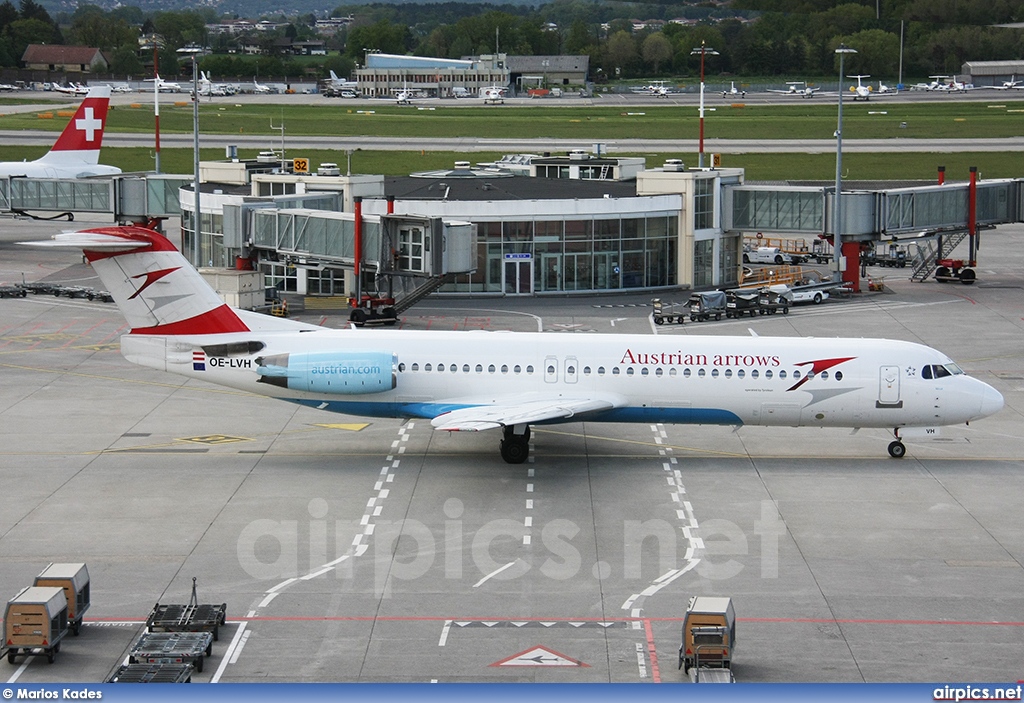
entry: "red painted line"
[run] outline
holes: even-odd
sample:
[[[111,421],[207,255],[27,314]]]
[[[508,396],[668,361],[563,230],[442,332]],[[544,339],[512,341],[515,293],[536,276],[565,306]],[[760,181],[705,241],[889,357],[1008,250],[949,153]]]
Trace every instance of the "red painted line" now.
[[[681,617],[647,618],[619,617],[476,617],[428,616],[257,616],[230,618],[229,622],[431,622],[451,620],[455,622],[620,622],[624,623],[642,621],[648,630],[651,622],[666,622],[681,623],[685,619]],[[925,626],[985,626],[1024,627],[1024,622],[1010,621],[967,621],[931,620],[863,619],[796,618],[737,618],[738,622],[753,623],[799,624],[820,624],[824,623],[853,624]],[[103,622],[107,621],[128,622],[146,622],[146,617],[98,617],[86,618],[84,622]]]
[[[651,663],[651,667],[652,679],[654,683],[661,683],[660,672],[654,639],[650,620],[644,619],[644,626]]]

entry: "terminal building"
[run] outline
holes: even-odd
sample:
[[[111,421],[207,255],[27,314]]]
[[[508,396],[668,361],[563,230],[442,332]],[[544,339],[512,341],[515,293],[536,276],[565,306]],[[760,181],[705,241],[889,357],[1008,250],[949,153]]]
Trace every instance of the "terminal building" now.
[[[269,284],[304,295],[347,295],[380,287],[380,273],[394,271],[394,255],[402,257],[424,243],[405,241],[414,234],[389,232],[390,221],[398,217],[415,219],[428,240],[431,228],[469,224],[451,231],[470,238],[472,257],[464,271],[445,270],[440,292],[515,295],[628,291],[736,285],[741,257],[741,236],[722,229],[722,187],[744,183],[742,169],[688,169],[676,160],[654,169],[642,169],[642,159],[616,159],[575,152],[567,155],[534,157],[529,176],[461,162],[451,169],[396,178],[361,175],[336,176],[252,171],[244,162],[201,163],[201,230],[196,239],[193,195],[189,185],[181,189],[183,248],[198,266],[234,266],[240,259],[265,272]],[[353,243],[357,204],[364,235],[361,280],[356,282]]]

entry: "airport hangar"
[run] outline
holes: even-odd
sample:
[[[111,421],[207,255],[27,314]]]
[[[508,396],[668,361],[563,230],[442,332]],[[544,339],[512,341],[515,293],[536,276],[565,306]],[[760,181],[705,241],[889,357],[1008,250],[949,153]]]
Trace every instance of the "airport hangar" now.
[[[743,235],[759,233],[809,239],[831,235],[834,188],[827,185],[746,184],[742,168],[692,169],[674,159],[648,170],[643,159],[611,158],[576,150],[566,155],[506,159],[481,168],[460,161],[451,169],[396,178],[373,175],[322,175],[287,172],[292,164],[234,161],[202,162],[200,202],[203,226],[198,242],[194,236],[194,200],[190,183],[179,190],[183,251],[196,266],[255,268],[265,273],[268,286],[304,296],[353,296],[380,289],[383,277],[403,288],[395,297],[438,290],[442,294],[515,295],[628,292],[736,286],[740,278]],[[843,192],[844,278],[858,290],[860,246],[891,239],[917,243],[921,280],[966,237],[965,261],[975,261],[978,230],[1020,220],[1024,205],[1020,179],[981,181],[973,180]],[[356,219],[359,223],[360,277],[355,278]],[[445,244],[431,249],[431,230]]]

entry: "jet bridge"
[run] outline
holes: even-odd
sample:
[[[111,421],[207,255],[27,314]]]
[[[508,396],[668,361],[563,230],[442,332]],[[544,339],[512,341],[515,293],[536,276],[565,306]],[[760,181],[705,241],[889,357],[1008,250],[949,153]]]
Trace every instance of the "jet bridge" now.
[[[1024,215],[1024,179],[1002,179],[978,182],[972,169],[971,181],[874,190],[843,190],[841,238],[847,263],[843,278],[856,286],[859,282],[857,260],[861,247],[880,241],[915,240],[935,242],[922,248],[923,256],[915,264],[914,277],[921,280],[929,276],[960,241],[970,236],[969,264],[973,267],[978,245],[978,231],[1002,224],[1021,222]],[[833,239],[834,186],[787,186],[746,184],[723,187],[723,229],[732,232],[759,232],[767,236],[800,235]]]
[[[192,181],[192,176],[163,174],[124,174],[119,176],[76,179],[58,179],[14,177],[0,177],[0,211],[19,214],[39,213],[37,217],[66,215],[72,221],[75,213],[109,213],[114,222],[147,219],[151,217],[178,217],[181,213],[178,192],[183,185]]]

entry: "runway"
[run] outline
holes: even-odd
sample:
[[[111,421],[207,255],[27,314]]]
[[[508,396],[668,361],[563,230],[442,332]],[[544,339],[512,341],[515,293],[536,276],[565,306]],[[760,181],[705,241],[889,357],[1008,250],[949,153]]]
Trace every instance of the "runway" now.
[[[635,425],[580,423],[535,429],[531,462],[515,467],[500,461],[493,433],[437,433],[424,421],[373,420],[320,413],[134,366],[120,356],[117,339],[126,326],[113,305],[45,296],[0,300],[0,587],[11,598],[51,561],[85,561],[93,578],[92,602],[81,637],[67,639],[53,666],[38,658],[0,666],[8,682],[100,681],[122,661],[154,603],[186,603],[195,576],[201,602],[227,603],[228,621],[198,682],[686,682],[676,665],[682,614],[691,595],[730,595],[739,617],[734,671],[739,682],[905,682],[1019,679],[1024,647],[1024,515],[1017,504],[1024,485],[1024,358],[1020,301],[1024,278],[1024,226],[986,231],[976,286],[909,282],[902,270],[879,269],[887,290],[752,320],[657,326],[650,321],[649,295],[539,298],[429,298],[407,313],[394,335],[406,329],[542,330],[544,334],[590,334],[866,336],[908,339],[935,346],[1005,395],[1005,410],[979,423],[909,440],[906,459],[888,459],[886,432],[785,428]],[[61,225],[6,220],[0,232],[0,282],[57,278],[91,286],[91,273],[73,253],[22,248],[13,242],[49,236]],[[341,327],[343,317],[308,315],[301,319]]]

